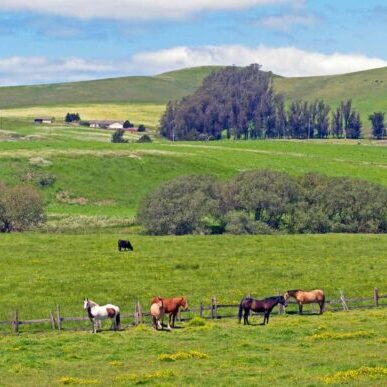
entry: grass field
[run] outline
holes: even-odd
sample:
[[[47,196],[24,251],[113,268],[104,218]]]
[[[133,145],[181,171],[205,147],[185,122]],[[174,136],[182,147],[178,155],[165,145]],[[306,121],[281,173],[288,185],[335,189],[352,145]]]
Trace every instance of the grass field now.
[[[122,234],[107,232],[103,234],[73,234],[59,235],[35,233],[4,235],[0,238],[1,264],[6,270],[0,285],[0,319],[9,319],[14,308],[18,306],[21,319],[48,317],[49,310],[59,303],[64,316],[84,316],[82,300],[85,295],[101,303],[113,302],[120,305],[123,314],[132,312],[134,303],[139,299],[145,309],[152,295],[187,295],[191,307],[197,307],[200,301],[208,305],[212,295],[216,295],[220,303],[238,302],[247,292],[261,298],[294,287],[323,287],[329,298],[337,298],[340,288],[348,296],[371,296],[373,287],[378,286],[382,293],[387,287],[385,257],[387,238],[383,236],[360,235],[284,236],[154,237],[130,236],[135,248],[133,254],[115,252],[115,242]],[[324,385],[328,383],[383,386],[386,380],[387,309],[344,312],[326,313],[322,316],[289,314],[279,317],[275,311],[268,326],[259,326],[262,317],[251,317],[252,327],[238,326],[236,319],[202,322],[196,320],[179,325],[183,328],[170,332],[155,332],[148,324],[118,332],[102,332],[96,335],[85,332],[51,332],[47,326],[34,333],[22,325],[20,336],[0,336],[0,385],[46,386],[69,384],[122,385],[147,384],[156,385],[240,385]]]
[[[2,386],[51,386],[68,384],[113,385],[123,386],[143,384],[156,385],[249,385],[302,385],[315,386],[332,385],[384,386],[387,378],[386,355],[386,343],[387,315],[386,310],[328,313],[322,316],[274,316],[268,326],[238,326],[235,320],[205,323],[201,326],[184,324],[183,329],[177,329],[172,332],[155,332],[149,327],[142,326],[122,332],[106,332],[95,335],[84,332],[58,332],[39,334],[24,334],[19,337],[0,337],[0,378]]]
[[[144,195],[166,180],[182,175],[193,174],[210,174],[222,179],[229,178],[241,171],[259,168],[269,168],[298,175],[312,171],[337,176],[350,176],[382,184],[387,186],[387,147],[381,146],[383,142],[363,141],[361,145],[354,141],[233,141],[225,141],[209,143],[171,143],[155,137],[153,144],[135,144],[138,134],[128,135],[129,144],[110,144],[111,132],[80,127],[67,127],[62,125],[38,126],[31,124],[29,120],[14,120],[4,117],[0,145],[0,179],[14,184],[25,181],[35,184],[39,177],[47,174],[55,177],[56,181],[52,186],[41,190],[48,205],[49,216],[77,215],[92,216],[113,216],[132,217]]]
[[[344,290],[348,297],[371,296],[374,287],[378,287],[382,293],[387,293],[387,268],[385,264],[387,245],[387,235],[349,235],[217,236],[153,237],[137,235],[129,236],[135,248],[133,253],[118,253],[116,246],[117,239],[125,237],[127,233],[110,230],[102,233],[88,234],[71,233],[63,234],[45,234],[37,233],[2,235],[0,239],[1,263],[6,273],[0,285],[0,319],[9,319],[9,314],[18,306],[22,319],[46,317],[58,302],[66,315],[82,315],[82,297],[87,296],[102,304],[114,300],[126,313],[132,312],[134,303],[139,299],[146,306],[151,297],[158,294],[169,295],[186,294],[192,305],[209,304],[212,296],[216,295],[220,303],[238,303],[244,294],[252,293],[257,296],[268,296],[293,288],[323,288],[331,299],[337,299],[340,290]]]

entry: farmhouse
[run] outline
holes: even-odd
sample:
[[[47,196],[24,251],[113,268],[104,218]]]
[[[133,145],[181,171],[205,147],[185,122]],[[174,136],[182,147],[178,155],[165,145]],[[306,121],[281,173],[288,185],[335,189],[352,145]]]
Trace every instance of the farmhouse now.
[[[54,122],[54,118],[52,117],[37,117],[34,119],[34,123],[37,124],[52,124]]]
[[[89,123],[89,127],[94,128],[108,129],[113,130],[122,129],[126,131],[136,131],[139,129],[134,127],[130,128],[124,128],[124,121],[104,120],[90,120]]]

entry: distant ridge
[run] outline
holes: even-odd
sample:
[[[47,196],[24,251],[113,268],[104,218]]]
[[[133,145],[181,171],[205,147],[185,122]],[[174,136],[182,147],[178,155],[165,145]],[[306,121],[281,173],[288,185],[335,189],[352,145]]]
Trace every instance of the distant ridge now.
[[[194,92],[200,85],[205,77],[213,71],[218,70],[222,66],[203,66],[173,71],[154,76],[134,76],[77,82],[26,86],[0,87],[0,109],[35,106],[46,106],[97,103],[115,103],[120,104],[139,103],[164,104],[173,99],[179,99]],[[361,112],[363,120],[367,120],[368,114],[378,110],[387,111],[387,67],[340,75],[290,78],[275,76],[273,81],[276,91],[283,93],[287,100],[296,99],[312,100],[317,99],[322,99],[334,107],[342,100],[351,98],[356,108]]]

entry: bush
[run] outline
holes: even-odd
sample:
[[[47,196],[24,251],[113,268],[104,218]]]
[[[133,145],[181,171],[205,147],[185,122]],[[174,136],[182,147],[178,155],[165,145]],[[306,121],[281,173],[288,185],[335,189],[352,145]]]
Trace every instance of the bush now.
[[[162,185],[152,193],[148,195],[142,203],[139,211],[138,218],[139,222],[143,225],[148,233],[156,235],[174,234],[177,235],[196,233],[202,233],[206,229],[205,222],[205,218],[220,218],[220,211],[217,184],[213,178],[206,176],[189,176],[175,179]]]
[[[182,177],[166,183],[148,196],[142,204],[138,219],[148,232],[154,234],[188,234],[192,233],[211,234],[227,232],[234,234],[271,234],[275,232],[300,233],[325,233],[329,232],[346,233],[387,233],[387,188],[364,181],[347,178],[328,177],[315,174],[308,174],[299,178],[294,178],[283,173],[265,170],[240,173],[229,182],[220,184],[210,177]]]
[[[126,143],[129,141],[125,139],[124,138],[125,131],[122,129],[118,129],[112,134],[111,141],[113,143]]]
[[[79,122],[81,119],[79,113],[67,113],[65,117],[65,122],[69,123],[74,122]]]
[[[151,143],[152,141],[152,139],[146,134],[142,135],[137,141],[139,143]]]
[[[128,120],[126,120],[123,124],[123,128],[132,128],[135,126]]]
[[[138,127],[138,130],[136,131],[141,132],[145,132],[146,131],[146,127],[142,124],[141,123]]]
[[[23,231],[38,225],[45,220],[42,198],[37,190],[29,186],[18,186],[11,188],[1,183],[0,184],[0,232]]]

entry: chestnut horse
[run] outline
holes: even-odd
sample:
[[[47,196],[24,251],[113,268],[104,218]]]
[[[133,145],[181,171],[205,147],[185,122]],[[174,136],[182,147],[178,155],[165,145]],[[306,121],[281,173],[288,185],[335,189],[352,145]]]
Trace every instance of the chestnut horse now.
[[[323,291],[318,289],[310,291],[305,291],[298,289],[294,290],[289,290],[284,293],[285,300],[289,299],[290,297],[295,298],[299,307],[299,314],[302,314],[303,310],[303,305],[305,304],[318,303],[320,308],[320,314],[322,314],[324,310],[325,300],[325,296]]]
[[[155,297],[151,300],[151,304],[154,304],[160,302],[162,303],[164,311],[165,314],[169,314],[168,327],[169,331],[171,328],[171,324],[172,322],[172,327],[175,327],[175,320],[178,313],[180,307],[185,310],[188,309],[188,302],[186,298],[186,297],[165,298],[161,297]]]
[[[263,312],[264,316],[263,325],[265,325],[265,322],[269,323],[269,317],[272,310],[277,304],[285,305],[285,300],[283,296],[275,296],[273,297],[266,298],[262,300],[258,300],[250,297],[244,297],[240,303],[239,307],[239,311],[238,318],[240,324],[242,317],[243,310],[244,312],[243,319],[244,317],[244,325],[249,325],[248,317],[251,309],[255,312]]]

